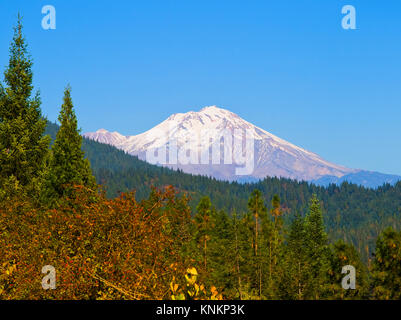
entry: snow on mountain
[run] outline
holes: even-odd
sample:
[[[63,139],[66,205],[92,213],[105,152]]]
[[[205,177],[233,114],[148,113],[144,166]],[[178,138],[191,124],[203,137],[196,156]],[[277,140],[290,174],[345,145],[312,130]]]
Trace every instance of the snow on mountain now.
[[[95,132],[83,134],[87,138],[112,145],[144,160],[173,168],[180,168],[185,172],[210,176],[220,179],[231,180],[246,180],[259,179],[268,176],[286,177],[301,180],[316,180],[326,176],[341,177],[358,171],[328,162],[316,154],[294,145],[246,121],[230,111],[214,106],[202,108],[199,112],[176,113],[172,115],[167,119],[153,128],[141,134],[133,136],[124,136],[116,132],[112,132],[102,129]]]
[[[94,140],[101,143],[108,144],[115,146],[116,146],[126,141],[126,137],[122,135],[117,132],[108,132],[107,130],[103,129],[99,129],[99,130],[93,133],[88,133],[84,134],[84,136],[92,140]]]

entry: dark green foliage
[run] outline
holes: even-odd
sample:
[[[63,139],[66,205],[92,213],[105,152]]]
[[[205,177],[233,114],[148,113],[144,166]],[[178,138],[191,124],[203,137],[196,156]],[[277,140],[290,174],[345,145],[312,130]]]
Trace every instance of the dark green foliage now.
[[[332,253],[330,259],[330,280],[331,286],[328,295],[331,299],[367,299],[369,296],[369,288],[368,271],[366,267],[362,262],[359,254],[353,245],[344,243],[342,240],[338,240],[331,248]],[[341,273],[343,267],[348,265],[353,266],[356,271],[356,290],[344,290],[341,284],[342,280],[345,275]]]
[[[230,276],[231,283],[230,287],[231,291],[227,292],[231,296],[237,299],[248,299],[252,297],[256,297],[257,295],[254,288],[252,288],[252,279],[255,279],[254,265],[250,263],[254,258],[253,241],[253,224],[251,214],[240,216],[234,211],[231,219],[231,241],[228,249],[230,253],[226,264],[231,272]]]
[[[261,234],[261,221],[266,221],[267,209],[265,206],[263,196],[260,190],[255,189],[251,194],[248,203],[248,209],[253,219],[253,245],[252,245],[254,253],[252,259],[248,262],[254,269],[254,278],[252,282],[252,286],[255,291],[260,298],[262,297],[263,283],[263,278],[264,270],[262,270],[263,260],[263,256],[261,251],[264,249],[265,239],[263,238],[263,234]]]
[[[284,234],[281,203],[279,196],[275,194],[271,202],[270,216],[268,219],[264,219],[262,226],[262,230],[264,231],[264,239],[265,239],[268,252],[268,267],[269,265],[267,281],[268,284],[265,296],[272,298],[277,298],[277,294],[280,280],[283,276],[284,268],[280,261],[284,261],[285,258],[284,253]]]
[[[212,216],[216,210],[212,207],[210,199],[207,197],[203,197],[198,205],[196,209],[196,213],[194,217],[195,225],[196,225],[195,240],[197,244],[201,249],[202,255],[202,259],[204,271],[207,272],[208,268],[207,264],[208,260],[208,242],[211,238],[211,234],[214,222]]]
[[[51,201],[70,194],[74,185],[81,185],[96,191],[96,183],[91,171],[89,161],[84,158],[84,153],[82,149],[82,138],[78,130],[78,125],[71,98],[71,90],[68,86],[64,93],[64,97],[59,119],[61,125],[51,149],[51,155],[50,162],[46,179],[43,197]]]
[[[340,241],[330,246],[324,228],[320,202],[314,195],[310,201],[310,206],[306,216],[296,215],[291,224],[290,229],[284,240],[284,229],[277,222],[281,215],[279,198],[274,196],[272,202],[271,217],[265,216],[261,221],[260,228],[256,229],[256,212],[266,212],[260,191],[254,191],[249,200],[250,212],[240,217],[234,212],[230,218],[224,211],[214,211],[209,198],[203,198],[198,205],[198,211],[194,218],[203,234],[208,234],[207,248],[207,270],[202,266],[203,262],[201,258],[200,264],[203,269],[204,283],[216,286],[227,297],[235,299],[279,299],[298,300],[333,299],[366,299],[370,297],[367,269],[360,259],[360,255],[352,245]],[[342,273],[342,268],[349,265],[356,268],[356,289],[346,290],[342,288],[342,280],[347,275]],[[208,228],[202,228],[199,222],[205,222],[204,218],[199,220],[199,214],[204,217],[208,217]],[[203,247],[199,246],[197,250],[204,257]],[[387,256],[387,263],[392,259]],[[198,230],[195,235],[199,234]]]
[[[306,254],[308,258],[308,274],[309,276],[305,292],[308,299],[318,299],[324,295],[325,288],[328,282],[329,260],[328,239],[324,229],[323,218],[320,203],[315,194],[312,198],[310,201],[309,211],[305,221],[305,240],[304,244],[306,248]]]
[[[286,248],[284,248],[285,256],[282,262],[283,277],[279,280],[278,292],[280,298],[304,300],[305,299],[324,299],[328,297],[328,289],[330,286],[329,274],[331,253],[328,246],[328,240],[324,228],[323,219],[319,200],[318,200],[315,195],[311,198],[308,213],[304,219],[299,215],[296,216],[291,225]]]
[[[232,222],[230,217],[222,210],[212,212],[212,227],[208,244],[208,284],[221,288],[219,291],[231,292],[234,287],[233,271],[234,265],[231,263],[234,261],[235,253],[232,247],[233,240],[232,227]]]
[[[284,250],[285,253],[284,258],[281,262],[282,269],[284,270],[282,278],[278,282],[278,297],[282,299],[301,300],[305,298],[306,294],[307,283],[309,276],[308,274],[309,262],[305,241],[306,237],[305,220],[298,214],[296,214],[291,226],[287,242],[287,245]]]
[[[0,85],[0,197],[8,198],[15,194],[25,193],[35,197],[39,192],[42,177],[44,173],[44,164],[48,153],[49,137],[43,135],[47,122],[41,117],[39,93],[31,97],[33,88],[32,81],[32,62],[28,54],[25,39],[22,33],[22,25],[20,17],[14,32],[14,36],[10,48],[10,55],[9,64],[4,74],[4,81],[6,86]]]
[[[397,300],[401,299],[401,232],[397,232],[390,228],[384,231],[379,237],[377,241],[376,250],[372,270],[372,277],[373,297],[377,299],[397,299]]]

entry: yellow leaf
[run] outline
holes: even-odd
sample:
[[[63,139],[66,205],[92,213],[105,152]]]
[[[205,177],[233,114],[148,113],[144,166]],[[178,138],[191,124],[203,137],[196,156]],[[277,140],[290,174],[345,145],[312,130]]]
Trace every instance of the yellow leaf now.
[[[196,268],[192,267],[193,268],[188,268],[187,271],[187,273],[195,276],[199,276],[198,275]]]

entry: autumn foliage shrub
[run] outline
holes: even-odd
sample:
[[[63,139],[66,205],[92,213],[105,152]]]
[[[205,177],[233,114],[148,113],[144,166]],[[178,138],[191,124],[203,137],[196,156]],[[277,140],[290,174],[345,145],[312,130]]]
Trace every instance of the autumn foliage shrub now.
[[[75,186],[74,196],[62,200],[56,209],[35,208],[29,199],[17,199],[0,204],[0,299],[169,299],[169,284],[173,278],[179,278],[193,262],[185,252],[189,250],[191,225],[190,210],[187,204],[188,199],[184,196],[179,196],[171,186],[161,190],[154,189],[148,199],[140,202],[136,201],[134,193],[123,194],[117,199],[109,200],[102,194],[96,194],[92,191],[81,186]],[[44,290],[40,284],[44,275],[41,271],[44,265],[53,265],[56,270],[56,290]]]

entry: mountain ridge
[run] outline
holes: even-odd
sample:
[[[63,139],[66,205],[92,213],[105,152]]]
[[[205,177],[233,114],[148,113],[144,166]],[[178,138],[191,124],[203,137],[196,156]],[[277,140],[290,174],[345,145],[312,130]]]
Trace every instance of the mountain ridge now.
[[[137,135],[126,136],[116,132],[110,132],[104,129],[83,134],[86,138],[111,145],[150,163],[164,166],[174,169],[180,169],[187,173],[210,176],[220,180],[237,181],[257,181],[267,177],[280,177],[312,182],[321,185],[335,183],[360,181],[363,186],[376,187],[388,182],[397,181],[397,176],[388,176],[378,173],[372,173],[367,180],[361,176],[366,176],[366,171],[358,169],[353,169],[329,162],[317,154],[297,146],[243,119],[231,111],[215,106],[207,106],[197,112],[193,111],[172,114],[165,120],[149,130]],[[226,162],[226,154],[231,154],[231,161]],[[253,148],[247,146],[251,139]],[[213,150],[217,153],[215,160]],[[237,174],[243,171],[247,174]],[[159,156],[165,154],[163,158]],[[206,158],[206,162],[201,161]]]

